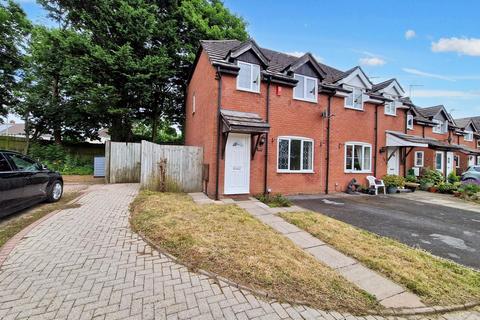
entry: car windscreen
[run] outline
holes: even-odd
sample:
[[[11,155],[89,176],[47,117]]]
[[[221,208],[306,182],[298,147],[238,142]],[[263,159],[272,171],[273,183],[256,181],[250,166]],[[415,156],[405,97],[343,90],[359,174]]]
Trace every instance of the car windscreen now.
[[[0,155],[0,172],[7,172],[12,171],[10,165],[5,157],[1,154]]]
[[[18,171],[37,171],[38,169],[38,164],[33,160],[25,156],[19,154],[11,153],[6,153],[5,155],[14,163]]]
[[[471,168],[474,168],[472,169],[478,172],[480,172],[480,166],[475,166]]]

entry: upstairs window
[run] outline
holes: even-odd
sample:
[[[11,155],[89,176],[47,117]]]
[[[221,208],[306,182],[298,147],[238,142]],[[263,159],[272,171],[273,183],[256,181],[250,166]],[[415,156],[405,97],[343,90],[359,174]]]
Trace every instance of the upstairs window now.
[[[296,137],[278,137],[278,157],[277,172],[306,172],[313,173],[313,141],[312,139]]]
[[[473,132],[469,131],[465,131],[464,136],[464,140],[467,141],[473,141]]]
[[[351,87],[345,86],[345,88],[352,91],[345,99],[345,108],[349,108],[359,110],[363,110],[363,91],[361,88]]]
[[[480,140],[477,140],[477,148],[480,148]]]
[[[396,104],[395,99],[394,101],[388,102],[385,105],[385,109],[384,113],[387,115],[397,116],[396,115]],[[394,98],[390,96],[389,96],[386,97],[392,99]]]
[[[295,88],[294,86],[293,94],[295,99],[308,101],[313,102],[317,102],[317,93],[318,83],[316,78],[295,74],[293,79],[299,80]]]
[[[413,130],[414,126],[414,119],[413,115],[409,114],[407,116],[407,129],[412,130]]]
[[[372,157],[370,144],[355,142],[349,142],[345,144],[345,172],[363,172],[367,173],[371,172],[371,157]]]
[[[255,92],[257,93],[260,92],[260,66],[254,64],[238,61],[238,65],[240,68],[237,78],[237,89],[240,90]]]
[[[435,119],[433,119],[433,122],[437,123],[435,124],[437,125],[433,127],[432,130],[433,133],[437,133],[442,134],[447,132],[448,130],[448,123],[447,121],[443,121]]]

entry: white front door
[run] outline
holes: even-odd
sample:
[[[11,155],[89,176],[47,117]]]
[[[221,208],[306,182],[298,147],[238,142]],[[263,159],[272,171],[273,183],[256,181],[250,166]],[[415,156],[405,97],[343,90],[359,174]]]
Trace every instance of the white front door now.
[[[387,168],[387,174],[392,175],[399,175],[399,149],[397,148],[388,147],[387,157],[389,157]]]
[[[227,140],[225,152],[225,169],[224,194],[245,194],[250,192],[249,188],[250,172],[250,135],[246,134],[240,134],[230,133]]]
[[[453,152],[447,152],[446,157],[447,155],[446,172],[447,176],[451,173],[453,172],[454,168],[454,156]]]

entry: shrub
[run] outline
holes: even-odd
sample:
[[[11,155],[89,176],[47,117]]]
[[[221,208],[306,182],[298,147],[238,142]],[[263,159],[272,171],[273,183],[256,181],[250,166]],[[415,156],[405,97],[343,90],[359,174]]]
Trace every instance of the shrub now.
[[[282,195],[280,194],[273,194],[275,195],[269,194],[260,194],[255,196],[258,200],[270,206],[271,207],[289,207],[292,205],[291,201]]]
[[[438,185],[438,191],[441,193],[445,193],[450,194],[457,190],[457,186],[455,184],[449,183],[443,183],[443,182]]]
[[[417,177],[414,175],[409,174],[405,177],[405,181],[407,182],[411,182],[416,183],[417,181]]]
[[[460,181],[460,177],[456,175],[457,174],[453,171],[448,175],[447,179],[449,183],[453,184]]]
[[[442,173],[436,170],[428,168],[425,168],[422,175],[422,179],[424,179],[424,181],[429,181],[433,183],[435,185],[437,185],[444,181],[444,177],[443,177]]]
[[[62,145],[54,144],[43,145],[41,144],[32,144],[29,149],[29,156],[45,165],[52,170],[61,172],[62,174],[89,175],[93,174],[93,160],[90,158],[83,158],[70,154]]]
[[[403,177],[396,175],[386,175],[382,178],[384,182],[384,183],[387,188],[390,187],[403,187],[405,183],[405,179]]]
[[[463,193],[464,195],[468,196],[472,196],[477,193],[480,192],[480,186],[476,184],[470,183],[468,184],[463,184],[459,186],[458,191]]]

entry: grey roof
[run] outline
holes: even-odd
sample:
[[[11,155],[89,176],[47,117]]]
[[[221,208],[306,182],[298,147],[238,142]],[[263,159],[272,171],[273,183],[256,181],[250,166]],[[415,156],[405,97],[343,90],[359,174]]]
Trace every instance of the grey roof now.
[[[235,40],[202,40],[201,44],[212,62],[225,62],[225,58],[230,51],[242,45],[242,42]],[[269,72],[280,73],[301,58],[284,53],[264,48],[260,48],[261,52],[266,56],[269,61],[267,69]],[[328,66],[317,61],[320,68],[326,72],[325,81],[328,82],[334,82],[334,80],[344,75],[344,72],[332,67]]]
[[[408,141],[414,143],[421,143],[428,144],[429,147],[436,149],[456,150],[460,150],[464,147],[457,145],[449,144],[449,143],[432,138],[426,137],[426,138],[419,136],[411,135],[400,132],[392,131],[388,131],[388,133],[396,136],[400,138]]]
[[[470,118],[463,118],[459,119],[454,119],[455,123],[459,128],[464,129],[472,122],[472,119]]]
[[[261,133],[268,132],[270,127],[258,114],[254,113],[234,111],[233,110],[221,109],[221,113],[223,120],[225,131],[232,132],[238,132]]]
[[[394,78],[387,80],[373,85],[372,87],[372,91],[378,91],[383,89],[389,86],[392,82],[396,81],[396,79]]]
[[[442,105],[436,105],[438,106],[426,107],[418,108],[418,110],[424,117],[429,118],[433,117],[439,113],[440,111],[440,110],[444,109],[444,106]]]
[[[23,123],[10,123],[8,124],[4,124],[0,125],[0,135],[25,135],[25,124]]]

